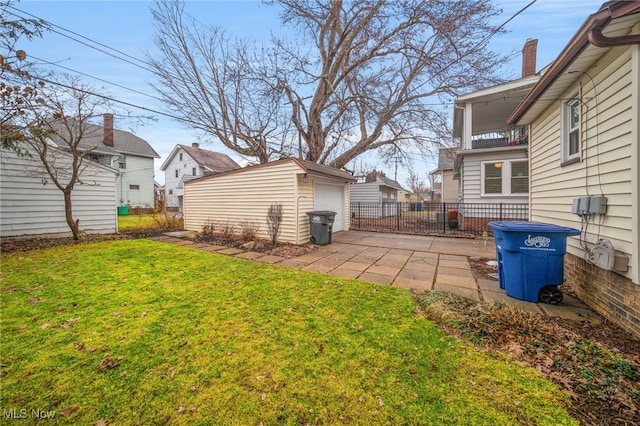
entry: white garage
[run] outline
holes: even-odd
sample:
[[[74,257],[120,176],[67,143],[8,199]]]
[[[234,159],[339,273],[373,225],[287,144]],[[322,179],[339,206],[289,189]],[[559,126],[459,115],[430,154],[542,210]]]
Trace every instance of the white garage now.
[[[333,228],[333,232],[349,229],[349,185],[357,180],[349,173],[307,161],[291,158],[229,171],[191,180],[184,183],[183,209],[185,230],[201,232],[205,225],[212,224],[231,225],[239,232],[244,224],[251,223],[259,226],[258,237],[268,239],[269,235],[266,218],[269,207],[277,203],[282,205],[283,215],[278,241],[300,244],[309,242],[310,232],[308,212],[320,210],[328,210],[336,212]]]

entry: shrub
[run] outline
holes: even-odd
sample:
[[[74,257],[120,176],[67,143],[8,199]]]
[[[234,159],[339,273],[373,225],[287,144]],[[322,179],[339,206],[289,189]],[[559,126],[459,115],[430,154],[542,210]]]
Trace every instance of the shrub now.
[[[267,221],[268,231],[271,238],[272,243],[275,244],[280,233],[280,228],[282,220],[283,215],[282,210],[282,203],[273,203],[269,208],[267,214]]]
[[[215,228],[215,224],[212,220],[207,220],[203,226],[202,229],[201,233],[203,236],[212,237],[214,236]]]
[[[170,214],[166,212],[164,212],[153,216],[154,226],[155,229],[182,229],[183,225],[183,220],[182,216]]]
[[[243,241],[255,241],[256,237],[259,230],[259,225],[257,222],[250,220],[247,220],[239,222],[240,231]]]
[[[223,224],[218,224],[218,229],[217,234],[220,239],[225,240],[234,240],[236,236],[236,233],[234,225],[228,222],[228,221]]]

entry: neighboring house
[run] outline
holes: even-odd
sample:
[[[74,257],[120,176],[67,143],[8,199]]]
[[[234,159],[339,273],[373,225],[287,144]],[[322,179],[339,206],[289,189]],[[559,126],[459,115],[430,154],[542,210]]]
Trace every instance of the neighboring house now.
[[[459,195],[459,180],[454,178],[455,173],[454,168],[454,163],[458,149],[456,146],[452,148],[443,148],[439,149],[438,161],[437,168],[430,172],[431,182],[431,190],[429,193],[429,201],[434,202],[457,203]]]
[[[103,126],[84,124],[83,129],[70,128],[65,125],[53,125],[64,140],[74,140],[76,132],[82,132],[82,138],[78,145],[79,151],[91,151],[89,158],[100,164],[116,168],[119,172],[116,184],[118,206],[123,206],[154,209],[154,159],[160,157],[150,144],[143,139],[129,132],[114,129],[114,119],[113,114],[105,113],[103,117]],[[54,144],[63,149],[68,145],[57,135],[53,135],[51,139]],[[75,135],[69,135],[70,130]]]
[[[269,207],[277,203],[282,204],[283,216],[280,235],[278,240],[295,244],[304,244],[310,241],[310,227],[307,212],[322,210],[336,212],[333,225],[333,232],[349,229],[349,183],[356,180],[351,174],[312,162],[291,158],[271,162],[215,174],[184,182],[184,229],[201,232],[205,225],[225,226],[230,225],[240,234],[243,224],[259,225],[258,237],[269,239],[266,217]]]
[[[640,1],[616,1],[606,3],[586,20],[549,68],[509,118],[508,123],[515,125],[530,125],[529,159],[531,167],[530,220],[572,227],[582,230],[580,238],[569,238],[565,263],[565,278],[580,299],[607,318],[640,336],[640,193]],[[607,241],[597,247],[598,239]]]
[[[63,193],[52,182],[39,159],[37,153],[25,146],[24,149],[30,153],[32,157],[19,157],[12,151],[0,149],[0,238],[29,235],[67,236],[72,235],[65,218],[65,207]],[[81,182],[77,183],[72,193],[72,204],[73,218],[79,220],[80,231],[88,233],[117,233],[116,198],[115,182],[118,173],[116,169],[86,160],[81,176]],[[49,160],[56,163],[59,179],[65,184],[64,172],[71,168],[72,156],[66,151],[51,146],[49,150]]]
[[[375,170],[367,175],[364,182],[353,183],[350,188],[350,196],[354,209],[352,213],[357,217],[380,217],[393,216],[397,215],[398,207],[397,203],[406,201],[399,198],[399,193],[404,190],[400,184],[396,181],[381,175],[380,173]]]
[[[523,49],[522,78],[460,96],[456,99],[454,109],[454,138],[460,138],[460,146],[455,162],[456,178],[459,178],[459,191],[458,202],[465,204],[528,204],[529,188],[528,135],[526,126],[507,125],[506,120],[530,90],[540,77],[535,72],[537,40],[528,39]]]
[[[159,169],[165,172],[165,191],[166,207],[177,209],[183,212],[183,183],[187,180],[240,168],[238,164],[227,155],[222,153],[201,149],[198,143],[193,143],[192,146],[177,144]]]

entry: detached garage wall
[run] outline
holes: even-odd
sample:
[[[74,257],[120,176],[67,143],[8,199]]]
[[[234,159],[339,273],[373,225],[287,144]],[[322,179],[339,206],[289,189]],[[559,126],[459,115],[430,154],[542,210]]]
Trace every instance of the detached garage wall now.
[[[236,233],[241,234],[243,223],[253,223],[259,226],[257,237],[270,240],[266,218],[270,206],[275,203],[282,203],[283,217],[278,241],[299,244],[308,243],[310,238],[308,212],[316,210],[332,210],[337,211],[335,231],[349,228],[349,187],[344,178],[314,175],[315,171],[301,166],[305,162],[288,159],[226,172],[186,182],[184,186],[184,229],[201,233],[206,225],[214,224],[214,230],[227,225],[233,226]],[[338,200],[336,194],[342,194],[342,198]]]
[[[28,235],[33,236],[39,235],[60,236],[71,235],[66,220],[63,193],[54,185],[37,158],[37,154],[33,152],[31,157],[19,157],[12,151],[0,150],[0,236],[7,237]],[[117,233],[116,182],[117,170],[94,163],[85,163],[86,167],[81,176],[83,183],[76,184],[72,194],[73,216],[78,219],[81,231],[91,234],[100,233]],[[56,164],[61,171],[66,164],[70,164],[71,156],[56,149]]]

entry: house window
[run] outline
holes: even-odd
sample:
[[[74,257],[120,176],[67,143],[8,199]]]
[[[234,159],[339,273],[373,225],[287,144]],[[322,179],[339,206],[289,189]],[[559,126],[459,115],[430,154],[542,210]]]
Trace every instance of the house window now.
[[[497,162],[493,163],[484,163],[484,194],[502,194],[502,170],[504,163],[502,162]]]
[[[490,196],[495,195],[505,196],[512,195],[527,194],[529,187],[529,165],[527,160],[504,160],[502,161],[486,162],[482,164],[482,195]]]
[[[511,194],[524,194],[528,193],[529,184],[528,161],[521,161],[517,162],[511,162]]]
[[[180,153],[179,156],[179,161],[183,161],[183,153]]]
[[[124,162],[119,162],[118,165],[119,169],[126,169],[126,163]]]
[[[179,176],[179,169],[176,169],[175,172],[175,177],[178,178]]]
[[[169,189],[169,195],[172,195],[173,193],[173,189]]]
[[[580,101],[576,91],[569,99],[563,103],[562,112],[563,141],[562,152],[563,162],[581,158],[580,157],[580,147],[581,143],[580,138]]]
[[[196,176],[197,175],[196,172],[196,168],[194,168],[196,167],[192,168],[192,176]]]
[[[139,190],[141,186],[132,184],[130,186],[129,184],[129,189],[132,190]]]

